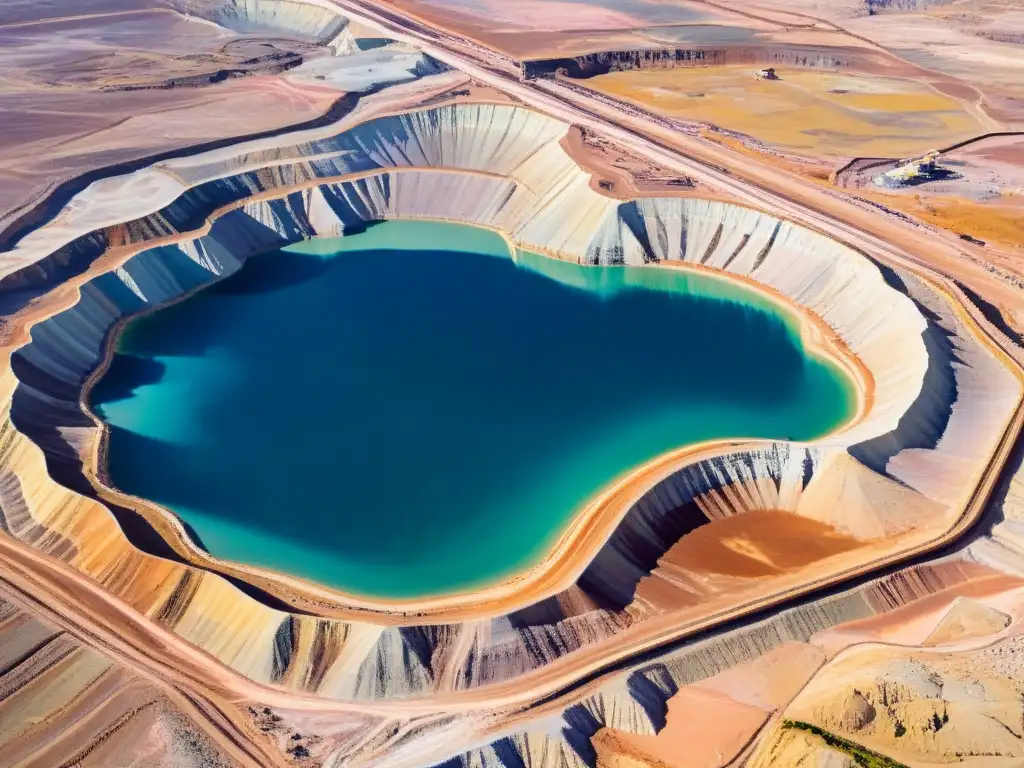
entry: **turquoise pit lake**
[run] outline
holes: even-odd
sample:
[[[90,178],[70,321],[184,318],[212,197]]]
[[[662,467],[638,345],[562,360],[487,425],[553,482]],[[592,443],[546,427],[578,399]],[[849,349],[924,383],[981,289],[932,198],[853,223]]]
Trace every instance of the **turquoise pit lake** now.
[[[261,566],[352,593],[382,598],[412,598],[462,591],[494,583],[539,561],[587,500],[632,469],[667,451],[715,437],[813,439],[834,430],[851,417],[857,404],[853,382],[837,365],[804,349],[796,317],[753,289],[716,276],[682,269],[581,266],[511,249],[491,230],[439,222],[388,221],[345,237],[305,242],[251,258],[239,272],[179,302],[129,321],[118,340],[111,366],[92,391],[91,406],[110,428],[107,458],[110,479],[117,488],[169,508],[185,522],[201,547],[219,558]]]

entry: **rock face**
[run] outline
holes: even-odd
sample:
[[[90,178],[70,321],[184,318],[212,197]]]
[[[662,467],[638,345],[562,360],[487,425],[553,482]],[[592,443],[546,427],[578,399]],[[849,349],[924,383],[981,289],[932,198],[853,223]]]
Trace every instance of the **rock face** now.
[[[881,538],[919,526],[922,539],[939,534],[954,519],[1021,392],[1016,380],[952,307],[940,289],[908,273],[880,269],[846,246],[766,214],[715,201],[692,199],[611,200],[596,193],[559,144],[568,126],[521,107],[465,104],[321,128],[158,164],[129,176],[96,182],[51,223],[25,237],[1,262],[0,296],[18,310],[69,282],[81,293],[31,328],[31,342],[16,350],[0,378],[7,427],[0,433],[2,525],[14,535],[76,566],[149,616],[251,679],[337,698],[378,699],[466,689],[510,680],[587,647],[594,648],[668,608],[633,600],[638,585],[680,535],[680,511],[697,509],[709,519],[763,508],[837,521],[847,514],[856,535]],[[81,466],[97,440],[96,426],[79,408],[80,389],[101,356],[107,334],[116,321],[230,274],[251,255],[313,236],[337,236],[368,221],[398,216],[465,221],[497,229],[524,247],[586,264],[688,263],[752,280],[817,315],[859,360],[874,397],[864,418],[844,431],[804,446],[783,442],[738,446],[656,478],[630,502],[617,529],[578,579],[533,605],[457,623],[397,626],[288,613],[272,593],[251,598],[218,573],[221,565],[173,550],[136,513],[97,501]],[[573,710],[564,740],[549,743],[536,734],[503,742],[493,750],[571,749],[610,721],[653,722],[666,688],[657,670],[649,670],[626,693]],[[794,618],[796,629],[765,629],[763,650],[839,620],[873,613],[861,593]],[[755,656],[750,640],[701,649],[669,682]]]
[[[810,724],[872,750],[912,764],[935,764],[949,762],[968,765],[1017,765],[1024,756],[1024,742],[1017,728],[1024,714],[1020,655],[1022,639],[1019,635],[979,649],[949,653],[926,653],[910,649],[871,647],[851,651],[824,668],[786,710],[785,717]],[[768,765],[780,735],[776,732],[766,739],[753,760],[753,766]],[[865,716],[869,711],[875,714],[869,720]]]
[[[190,13],[209,20],[236,33],[272,32],[326,43],[338,35],[347,24],[347,20],[336,8],[321,0],[172,0],[172,6],[184,13]]]
[[[0,731],[0,751],[5,765],[115,765],[130,768],[170,764],[182,768],[225,768],[234,764],[159,687],[24,608],[6,600],[7,594],[0,592],[0,718],[5,726]]]
[[[851,60],[836,50],[811,46],[792,46],[782,50],[778,46],[735,45],[711,48],[671,48],[607,51],[565,58],[529,60],[522,63],[524,77],[531,78],[549,76],[559,73],[574,79],[585,79],[610,72],[655,69],[672,69],[682,67],[738,65],[768,65],[833,70],[851,66]]]

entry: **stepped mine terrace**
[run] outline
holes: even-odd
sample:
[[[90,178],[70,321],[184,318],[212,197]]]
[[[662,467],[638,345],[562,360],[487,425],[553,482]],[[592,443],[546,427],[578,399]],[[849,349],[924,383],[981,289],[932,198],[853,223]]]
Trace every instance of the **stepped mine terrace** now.
[[[724,750],[760,765],[815,753],[819,732],[843,735],[846,752],[892,750],[895,725],[942,715],[922,681],[974,666],[998,682],[1024,616],[1016,446],[1022,395],[1011,287],[952,238],[922,239],[913,227],[699,135],[667,138],[665,122],[623,124],[624,108],[554,80],[522,81],[514,69],[486,66],[480,42],[434,37],[398,13],[349,3],[290,3],[290,13],[346,13],[316,22],[333,44],[330,66],[313,60],[315,89],[361,82],[402,40],[401,56],[434,56],[405,76],[361,90],[337,119],[165,158],[104,176],[27,217],[0,259],[5,336],[0,635],[25,625],[46,644],[65,631],[69,646],[8,677],[12,744],[35,717],[62,735],[50,676],[111,686],[202,742],[198,764],[461,765],[582,765]],[[905,709],[884,708],[868,669],[883,662],[899,680]],[[1017,715],[1019,685],[982,681],[1000,723]],[[956,727],[977,715],[954,705],[945,742],[923,741],[914,749],[956,751]],[[727,733],[692,727],[703,710],[737,725]],[[1024,756],[1018,738],[996,744],[1006,759]],[[47,753],[78,754],[66,734]],[[856,696],[836,681],[863,675]],[[261,3],[232,4],[258,19]]]
[[[515,573],[612,479],[668,450],[741,434],[813,439],[854,416],[856,397],[839,373],[800,348],[797,323],[756,308],[757,293],[748,297],[724,281],[676,270],[577,266],[519,252],[514,263],[503,239],[484,230],[398,219],[353,235],[255,257],[235,276],[189,300],[128,325],[110,369],[92,392],[98,413],[113,426],[106,456],[114,485],[173,508],[213,555],[274,568],[346,591],[412,599],[459,591]],[[265,422],[265,406],[297,387],[304,405]],[[686,331],[704,323],[716,330],[704,343]],[[272,458],[279,445],[293,446],[293,462]],[[754,388],[743,368],[750,364],[765,371]],[[336,439],[350,445],[340,462],[331,447]],[[309,438],[320,432],[329,438],[327,446]]]

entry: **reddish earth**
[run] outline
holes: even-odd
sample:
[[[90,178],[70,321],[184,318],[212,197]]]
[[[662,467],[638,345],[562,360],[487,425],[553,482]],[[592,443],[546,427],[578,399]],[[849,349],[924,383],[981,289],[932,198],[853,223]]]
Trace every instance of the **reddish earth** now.
[[[717,520],[688,534],[669,550],[659,563],[660,568],[683,567],[687,570],[745,578],[760,578],[803,567],[836,554],[847,552],[862,546],[861,542],[819,522],[784,511],[757,510]]]
[[[599,765],[620,766],[664,766],[668,768],[717,768],[738,752],[749,739],[766,721],[768,713],[756,707],[740,703],[719,693],[690,686],[683,689],[669,700],[667,724],[656,736],[644,736],[605,728],[592,740],[599,755]]]

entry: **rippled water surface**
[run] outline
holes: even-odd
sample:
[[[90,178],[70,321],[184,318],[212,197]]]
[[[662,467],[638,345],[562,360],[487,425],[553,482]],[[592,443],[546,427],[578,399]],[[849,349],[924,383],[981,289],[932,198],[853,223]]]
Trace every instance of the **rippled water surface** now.
[[[305,243],[253,258],[239,273],[184,301],[129,323],[110,370],[93,392],[93,407],[111,426],[110,473],[117,487],[169,507],[184,520],[207,551],[224,558],[264,566],[353,592],[385,597],[423,596],[490,583],[537,560],[588,497],[628,470],[669,449],[719,436],[813,439],[849,418],[856,402],[851,383],[835,366],[803,352],[794,322],[753,291],[713,277],[666,269],[577,266],[522,252],[512,259],[505,241],[493,232],[454,224],[402,221],[382,223],[342,239]]]

